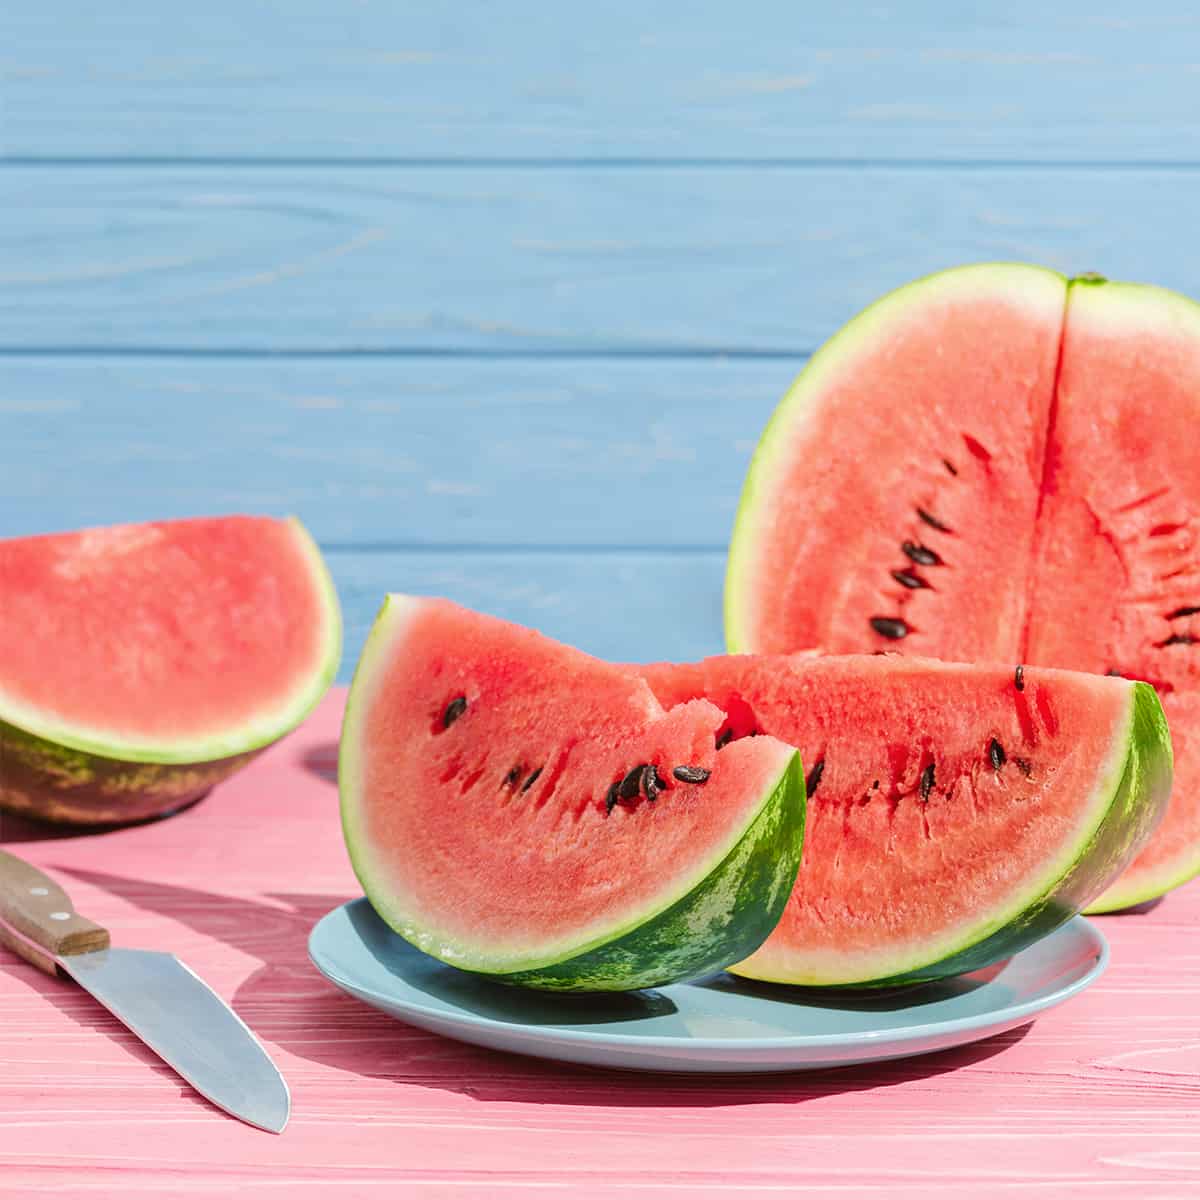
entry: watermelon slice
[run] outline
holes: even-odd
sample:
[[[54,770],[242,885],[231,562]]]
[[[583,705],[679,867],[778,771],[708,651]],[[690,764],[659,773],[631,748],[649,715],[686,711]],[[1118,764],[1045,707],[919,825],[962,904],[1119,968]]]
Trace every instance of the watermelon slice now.
[[[1065,278],[1037,267],[985,263],[918,280],[881,300],[827,342],[796,381],[764,432],[745,484],[731,545],[726,586],[726,636],[730,650],[776,653],[809,649],[830,654],[887,650],[965,661],[1008,661],[1117,674],[1152,683],[1161,694],[1175,736],[1177,785],[1167,818],[1140,856],[1090,910],[1104,912],[1154,897],[1200,872],[1200,622],[1200,490],[1200,446],[1189,432],[1200,414],[1200,309],[1182,297],[1153,288]]]
[[[1171,746],[1156,693],[1147,684],[1060,670],[962,665],[898,656],[740,656],[683,665],[659,664],[641,668],[664,706],[706,698],[730,715],[719,736],[774,735],[799,747],[808,770],[808,823],[800,874],[779,926],[760,949],[730,970],[755,979],[806,985],[886,985],[927,980],[979,969],[1010,956],[1063,923],[1109,886],[1151,834],[1165,808],[1171,780]]]
[[[339,666],[341,627],[336,595],[318,549],[299,521],[254,517],[225,517],[118,526],[0,541],[0,587],[5,611],[0,634],[0,807],[49,819],[89,823],[137,820],[172,810],[193,801],[299,722],[323,694]]]
[[[375,909],[404,939],[447,963],[509,982],[553,990],[614,990],[647,987],[719,969],[753,951],[774,928],[796,878],[803,834],[804,785],[795,749],[768,736],[715,748],[725,713],[700,700],[665,712],[637,671],[610,666],[523,628],[437,600],[390,596],[375,622],[354,677],[342,730],[338,770],[344,832],[355,871]]]

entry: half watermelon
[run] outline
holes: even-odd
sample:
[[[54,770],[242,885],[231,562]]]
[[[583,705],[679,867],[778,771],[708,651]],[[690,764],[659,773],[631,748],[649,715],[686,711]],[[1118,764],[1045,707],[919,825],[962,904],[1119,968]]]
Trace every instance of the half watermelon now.
[[[356,671],[345,715],[338,763],[345,840],[358,878],[377,912],[406,940],[447,963],[509,982],[553,990],[612,990],[648,987],[720,969],[756,950],[776,924],[796,878],[803,836],[804,784],[795,749],[768,736],[716,748],[716,735],[727,716],[706,700],[664,710],[638,672],[605,664],[526,629],[442,601],[391,595],[376,620]]]
[[[1200,623],[1200,447],[1190,432],[1200,414],[1200,308],[1170,292],[1089,278],[1072,282],[1039,267],[986,263],[929,276],[881,299],[822,347],[780,404],[761,439],[746,481],[732,539],[726,585],[726,636],[730,650],[766,653],[900,651],[962,661],[1009,661],[1116,674],[1152,683],[1161,694],[1175,738],[1177,787],[1159,831],[1119,881],[1092,903],[1092,912],[1127,906],[1160,894],[1200,871]]]
[[[808,823],[800,873],[781,922],[761,949],[729,969],[751,978],[804,985],[878,985],[914,982],[980,969],[1015,953],[1060,925],[1106,889],[1145,843],[1162,816],[1171,786],[1171,746],[1155,690],[1143,683],[1050,669],[960,665],[900,656],[741,656],[640,668],[665,706],[706,698],[729,715],[718,739],[768,733],[798,746],[808,769]]]
[[[76,532],[0,541],[0,590],[5,611],[0,636],[0,807],[48,819],[90,823],[134,820],[176,809],[195,799],[300,722],[326,690],[338,667],[342,631],[333,585],[317,548],[299,521],[256,517],[224,517],[95,528]]]

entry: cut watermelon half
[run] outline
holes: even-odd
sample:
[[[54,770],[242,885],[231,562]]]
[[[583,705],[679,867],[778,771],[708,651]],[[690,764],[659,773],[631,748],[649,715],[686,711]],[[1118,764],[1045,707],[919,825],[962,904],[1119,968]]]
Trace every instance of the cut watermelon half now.
[[[897,656],[740,656],[714,658],[690,665],[658,664],[640,668],[666,707],[705,698],[729,714],[720,736],[773,735],[798,747],[808,770],[808,822],[800,873],[781,922],[760,949],[729,969],[750,978],[801,985],[887,985],[923,981],[984,968],[1017,952],[1070,918],[1111,884],[1151,834],[1163,814],[1171,784],[1171,748],[1162,711],[1153,689],[1143,683],[1050,669],[965,665]]]
[[[1072,282],[1038,267],[988,263],[933,275],[887,296],[843,329],[817,353],[779,406],[761,439],[746,481],[731,544],[726,585],[726,638],[731,651],[903,652],[961,661],[1007,661],[1117,674],[1151,683],[1162,695],[1177,749],[1175,794],[1159,831],[1120,880],[1092,905],[1092,912],[1124,907],[1158,895],[1200,871],[1200,622],[1200,482],[1200,447],[1190,431],[1200,414],[1200,307],[1167,291],[1088,278]]]
[[[359,662],[346,709],[339,756],[339,785],[346,842],[357,876],[377,912],[405,939],[441,961],[509,982],[553,990],[612,990],[648,987],[719,969],[755,950],[775,926],[796,877],[803,835],[804,785],[795,749],[767,736],[717,749],[715,735],[726,715],[704,700],[665,711],[637,672],[605,664],[526,629],[437,600],[390,596],[382,607]]]
[[[185,805],[300,722],[328,687],[340,660],[341,622],[334,589],[318,549],[299,521],[240,516],[127,525],[0,541],[0,589],[6,614],[0,632],[0,807],[52,819],[104,823],[142,818]]]

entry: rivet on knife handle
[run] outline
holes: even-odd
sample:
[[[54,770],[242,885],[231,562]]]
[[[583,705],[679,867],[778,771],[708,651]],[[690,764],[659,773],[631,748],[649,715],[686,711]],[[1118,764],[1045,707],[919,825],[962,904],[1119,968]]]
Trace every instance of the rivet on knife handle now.
[[[62,957],[105,949],[110,945],[107,930],[76,913],[67,893],[50,878],[26,862],[0,850],[0,918],[19,933],[54,956]]]

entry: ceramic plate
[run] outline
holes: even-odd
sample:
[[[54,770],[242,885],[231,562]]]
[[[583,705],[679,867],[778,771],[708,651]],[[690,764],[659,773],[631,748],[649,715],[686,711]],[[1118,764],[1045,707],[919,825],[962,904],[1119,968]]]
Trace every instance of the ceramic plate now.
[[[1108,962],[1107,944],[1097,929],[1081,916],[1002,964],[948,981],[880,991],[831,991],[752,983],[724,974],[637,993],[574,995],[535,992],[495,983],[442,964],[410,946],[384,924],[364,898],[335,909],[314,927],[308,947],[316,967],[341,989],[406,1022],[456,1039],[496,1049],[597,1066],[670,1071],[763,1072],[818,1068],[886,1060],[944,1049],[1006,1031],[1065,1001],[1099,977]]]

